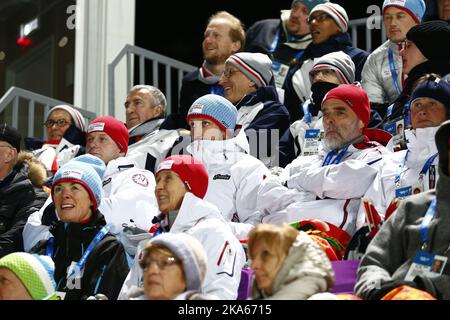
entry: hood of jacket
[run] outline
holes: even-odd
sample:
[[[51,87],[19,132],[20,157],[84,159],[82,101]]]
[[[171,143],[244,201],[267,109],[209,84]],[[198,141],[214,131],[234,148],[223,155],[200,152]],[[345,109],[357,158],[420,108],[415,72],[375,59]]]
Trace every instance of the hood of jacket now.
[[[405,131],[405,135],[407,143],[407,147],[409,151],[407,162],[409,167],[414,167],[418,165],[422,165],[430,156],[437,153],[437,147],[435,141],[435,136],[437,131],[440,127],[431,127],[427,128],[424,128],[408,130]]]
[[[173,224],[170,229],[170,232],[177,233],[185,232],[190,229],[196,225],[200,222],[207,219],[219,219],[225,223],[224,219],[218,208],[212,204],[197,197],[188,191],[185,195],[175,220]]]
[[[250,154],[250,147],[244,131],[241,131],[236,137],[225,140],[195,140],[187,147],[187,151],[194,157],[202,161],[207,167],[213,165],[219,165],[225,163],[225,162],[234,163],[241,159],[243,154]]]

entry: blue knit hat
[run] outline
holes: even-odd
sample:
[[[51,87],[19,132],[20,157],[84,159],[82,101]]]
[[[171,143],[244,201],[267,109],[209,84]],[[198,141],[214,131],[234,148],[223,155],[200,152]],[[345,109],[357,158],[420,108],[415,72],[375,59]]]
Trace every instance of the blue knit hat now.
[[[104,163],[101,159],[89,154],[85,154],[70,161],[59,169],[55,175],[51,191],[53,196],[55,186],[60,183],[65,182],[75,182],[81,184],[88,192],[90,197],[94,204],[93,209],[95,211],[101,203],[102,193],[102,178],[106,168]]]
[[[385,9],[389,7],[395,7],[404,11],[410,15],[416,23],[421,23],[423,17],[426,9],[425,1],[421,0],[384,0],[382,11],[384,15]]]
[[[194,102],[189,110],[187,117],[187,122],[194,118],[205,118],[212,121],[220,127],[223,131],[230,130],[234,130],[236,125],[237,117],[237,109],[230,101],[219,95],[208,94],[201,97]]]
[[[416,87],[412,94],[411,99],[411,106],[416,99],[425,97],[427,98],[431,98],[440,102],[444,105],[447,110],[450,110],[450,73],[441,79],[432,77],[432,78],[421,83]]]
[[[316,5],[324,3],[329,2],[329,0],[294,0],[292,3],[291,8],[295,6],[294,5],[298,2],[300,2],[302,3],[307,7],[310,12]]]

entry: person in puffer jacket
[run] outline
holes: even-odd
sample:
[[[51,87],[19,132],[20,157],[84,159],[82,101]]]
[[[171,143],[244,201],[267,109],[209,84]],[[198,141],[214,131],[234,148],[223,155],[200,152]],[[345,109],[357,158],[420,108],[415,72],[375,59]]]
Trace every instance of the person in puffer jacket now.
[[[436,132],[435,140],[439,156],[439,178],[435,189],[408,198],[403,201],[398,209],[383,225],[378,233],[370,244],[359,266],[357,281],[354,290],[357,295],[365,299],[378,300],[393,290],[404,286],[416,288],[427,292],[437,299],[450,300],[450,265],[448,261],[450,257],[449,247],[450,239],[448,231],[450,227],[450,199],[449,195],[450,185],[450,156],[450,121],[445,121]]]
[[[305,300],[318,293],[327,292],[334,284],[334,272],[330,262],[325,253],[307,234],[288,225],[281,225],[259,224],[250,234],[248,245],[248,251],[251,263],[251,267],[254,272],[255,276],[252,288],[252,299],[293,300]]]

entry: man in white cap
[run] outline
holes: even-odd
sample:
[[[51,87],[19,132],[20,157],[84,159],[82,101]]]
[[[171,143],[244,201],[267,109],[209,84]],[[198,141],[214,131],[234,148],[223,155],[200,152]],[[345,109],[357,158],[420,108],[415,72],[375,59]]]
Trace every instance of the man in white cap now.
[[[426,7],[423,0],[385,0],[383,4],[383,21],[388,40],[373,52],[369,56],[363,69],[361,82],[362,86],[368,94],[371,102],[372,108],[376,108],[384,117],[387,105],[393,102],[400,94],[403,88],[404,74],[402,64],[402,59],[399,53],[402,43],[406,38],[406,34],[413,26],[421,23]]]

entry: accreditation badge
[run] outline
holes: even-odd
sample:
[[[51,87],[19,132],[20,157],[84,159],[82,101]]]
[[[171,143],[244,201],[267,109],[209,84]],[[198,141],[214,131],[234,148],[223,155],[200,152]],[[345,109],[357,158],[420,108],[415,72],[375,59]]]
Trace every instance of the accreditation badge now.
[[[272,71],[274,76],[275,82],[277,88],[282,88],[285,80],[286,79],[289,68],[289,66],[281,63],[274,60],[272,63]]]
[[[416,276],[432,277],[436,277],[442,274],[446,264],[448,258],[444,256],[434,255],[430,253],[422,252],[416,253],[416,255],[411,265],[405,278],[406,281],[413,281]]]
[[[306,156],[317,155],[319,152],[319,145],[321,134],[320,130],[318,129],[307,129],[305,133],[303,145],[301,151],[301,156]]]

